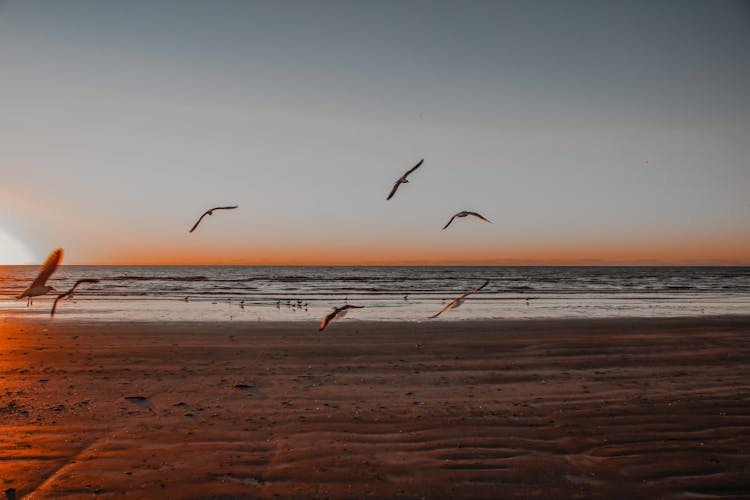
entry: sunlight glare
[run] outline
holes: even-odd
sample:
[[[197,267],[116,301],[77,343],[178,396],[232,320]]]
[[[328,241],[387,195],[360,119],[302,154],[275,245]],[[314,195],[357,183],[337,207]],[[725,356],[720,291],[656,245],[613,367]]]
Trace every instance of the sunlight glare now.
[[[0,265],[12,265],[29,264],[33,262],[33,258],[32,256],[23,243],[2,229],[0,227]]]

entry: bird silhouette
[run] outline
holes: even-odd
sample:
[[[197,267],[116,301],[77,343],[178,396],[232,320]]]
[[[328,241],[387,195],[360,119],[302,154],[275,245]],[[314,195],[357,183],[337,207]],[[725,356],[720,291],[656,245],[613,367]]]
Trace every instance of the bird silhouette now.
[[[442,229],[445,230],[452,223],[454,219],[459,218],[464,218],[470,215],[478,218],[487,222],[492,223],[490,221],[480,214],[476,212],[468,211],[460,211],[452,216],[451,218]]]
[[[58,295],[55,300],[53,304],[52,308],[49,315],[53,318],[56,311],[57,305],[60,300],[71,295],[74,291],[80,284],[87,283],[97,283],[101,282],[97,279],[91,279],[85,278],[87,279],[81,279],[75,282],[75,283],[69,290],[64,293]]]
[[[337,317],[344,317],[349,310],[352,309],[364,308],[364,306],[358,306],[346,304],[346,305],[339,307],[334,307],[332,312],[325,316],[320,324],[319,331],[323,331],[330,322]]]
[[[230,210],[238,208],[238,206],[221,206],[219,207],[215,207],[204,212],[189,231],[190,234],[197,228],[204,218],[208,215],[212,215],[215,210]]]
[[[58,248],[50,254],[41,268],[36,278],[29,287],[16,297],[17,300],[28,296],[27,307],[33,304],[33,297],[42,296],[55,288],[45,284],[57,268],[62,258],[63,254],[62,248]]]
[[[425,159],[421,159],[419,162],[404,174],[396,181],[390,193],[387,198],[388,201],[393,197],[398,189],[402,183],[407,183],[409,182],[407,178],[411,173],[421,166]]]
[[[474,294],[478,292],[490,283],[487,281],[479,287],[478,287],[470,291],[466,292],[455,298],[451,302],[445,306],[437,313],[429,317],[432,319],[437,317],[444,312],[449,309],[459,307],[468,296]]]

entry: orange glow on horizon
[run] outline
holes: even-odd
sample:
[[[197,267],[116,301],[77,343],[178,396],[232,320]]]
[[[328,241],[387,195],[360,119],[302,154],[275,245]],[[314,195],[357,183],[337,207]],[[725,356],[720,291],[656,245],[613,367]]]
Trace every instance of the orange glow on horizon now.
[[[750,242],[708,240],[688,243],[682,239],[666,240],[635,243],[580,241],[575,244],[517,245],[500,248],[481,248],[470,251],[453,246],[445,249],[366,244],[292,246],[281,248],[267,245],[243,248],[189,248],[174,246],[164,246],[123,250],[105,259],[72,263],[106,265],[621,265],[750,265]]]

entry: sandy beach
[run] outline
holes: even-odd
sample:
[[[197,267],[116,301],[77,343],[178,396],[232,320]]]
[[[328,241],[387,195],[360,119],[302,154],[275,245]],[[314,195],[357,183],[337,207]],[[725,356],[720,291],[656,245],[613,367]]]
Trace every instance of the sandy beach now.
[[[18,497],[249,498],[323,497],[338,498],[517,498],[750,497],[750,318],[646,319],[390,323],[338,321],[321,334],[313,323],[222,322],[214,323],[82,322],[14,319],[0,316],[0,490],[15,488]]]

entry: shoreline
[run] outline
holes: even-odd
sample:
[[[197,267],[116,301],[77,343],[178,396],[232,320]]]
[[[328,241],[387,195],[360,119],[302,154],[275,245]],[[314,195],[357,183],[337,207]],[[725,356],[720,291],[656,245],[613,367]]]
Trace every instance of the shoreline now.
[[[750,316],[701,318],[525,320],[398,322],[337,321],[320,334],[316,324],[301,322],[126,322],[23,320],[0,315],[0,436],[0,489],[15,488],[19,497],[44,498],[71,495],[201,498],[350,497],[441,498],[657,497],[750,494]]]
[[[727,314],[691,314],[668,316],[645,316],[641,315],[597,317],[554,317],[492,318],[472,319],[448,317],[437,319],[425,318],[409,320],[401,319],[358,319],[350,316],[343,320],[337,319],[333,324],[338,325],[343,323],[368,327],[379,324],[392,326],[405,325],[433,325],[444,324],[453,325],[480,326],[487,323],[501,325],[522,325],[566,323],[579,323],[583,325],[595,322],[611,323],[654,322],[688,322],[709,323],[719,321],[741,321],[750,319],[750,313]],[[314,318],[286,319],[164,319],[138,317],[134,318],[116,318],[93,315],[83,317],[79,314],[66,316],[65,310],[59,310],[55,318],[50,318],[48,310],[38,311],[30,313],[22,313],[15,310],[0,310],[0,323],[4,321],[15,323],[37,323],[74,325],[79,324],[113,324],[122,323],[142,325],[152,324],[177,326],[230,324],[243,325],[274,325],[287,326],[311,325],[317,328],[325,313],[330,312],[330,308],[326,308],[321,314],[319,319]]]

